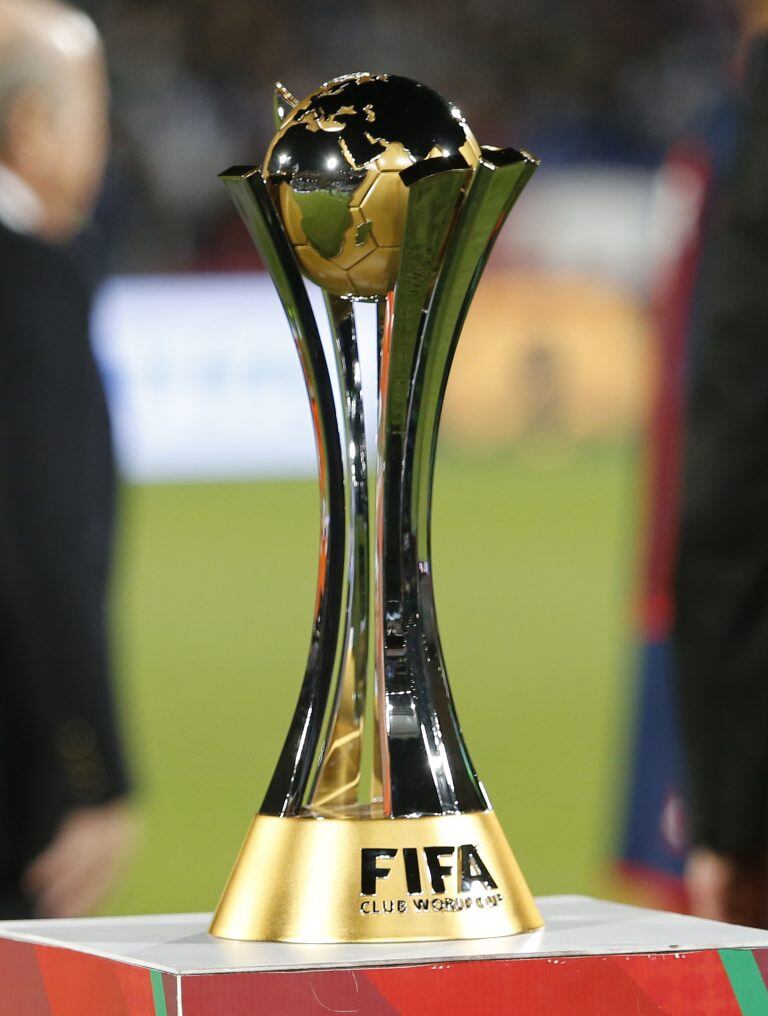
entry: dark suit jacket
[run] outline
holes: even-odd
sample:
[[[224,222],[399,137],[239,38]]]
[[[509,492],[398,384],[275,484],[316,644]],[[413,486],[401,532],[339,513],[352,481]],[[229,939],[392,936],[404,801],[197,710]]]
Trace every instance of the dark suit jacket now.
[[[89,296],[78,272],[66,252],[0,226],[0,917],[26,913],[28,906],[18,888],[19,873],[50,839],[64,814],[74,806],[101,802],[126,793],[126,778],[115,723],[110,685],[106,603],[114,504],[114,470],[106,403],[89,344]]]
[[[676,593],[676,639],[693,842],[732,854],[747,855],[768,846],[768,38],[755,46],[739,147],[733,170],[718,203],[700,283],[700,311],[694,327],[694,352]]]

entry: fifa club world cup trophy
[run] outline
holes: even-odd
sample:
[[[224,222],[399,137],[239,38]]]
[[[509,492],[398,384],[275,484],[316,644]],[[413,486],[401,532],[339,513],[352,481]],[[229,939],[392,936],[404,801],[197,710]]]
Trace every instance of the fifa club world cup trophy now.
[[[459,109],[422,84],[398,76],[357,73],[335,79],[300,101],[278,84],[275,99],[276,133],[261,167],[235,167],[221,175],[277,288],[289,322],[308,391],[319,463],[321,530],[318,584],[308,661],[289,730],[260,811],[253,821],[213,920],[212,933],[225,938],[313,943],[478,938],[513,934],[542,927],[542,920],[469,757],[451,696],[437,624],[432,583],[430,516],[438,428],[450,366],[472,297],[499,231],[538,162],[525,152],[479,146]],[[376,302],[378,342],[378,441],[374,497],[370,495],[354,302]],[[373,677],[371,794],[360,800],[369,658]],[[326,357],[302,275],[324,290],[334,354]]]

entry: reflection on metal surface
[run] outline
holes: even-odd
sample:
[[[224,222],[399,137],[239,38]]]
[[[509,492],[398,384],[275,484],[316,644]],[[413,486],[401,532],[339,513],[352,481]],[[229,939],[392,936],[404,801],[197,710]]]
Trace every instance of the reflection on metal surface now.
[[[317,779],[310,798],[313,808],[332,805],[342,806],[356,803],[360,772],[368,658],[370,569],[368,479],[361,371],[358,353],[352,304],[327,295],[326,302],[332,329],[336,364],[343,403],[341,416],[345,449],[346,503],[348,515],[347,542],[346,614],[342,637],[341,663],[333,709]]]
[[[438,430],[448,375],[465,316],[499,230],[537,162],[514,150],[479,149],[459,111],[425,87],[393,76],[364,74],[335,79],[283,115],[264,169],[230,170],[224,177],[277,286],[293,332],[310,396],[319,459],[322,513],[321,556],[315,621],[307,671],[278,767],[217,911],[213,929],[219,936],[307,941],[464,937],[507,934],[540,926],[540,919],[470,760],[452,702],[437,625],[432,584],[430,517]],[[352,301],[377,298],[378,426],[374,540],[369,533],[369,485],[360,367]],[[334,408],[333,387],[299,269],[324,288],[332,335],[339,406]],[[369,801],[360,800],[362,744],[369,643],[374,647],[373,763]],[[257,875],[285,856],[293,867],[279,897],[263,891]],[[392,859],[402,850],[403,886],[378,859]],[[423,905],[410,899],[428,875],[431,880]],[[457,879],[453,895],[446,889],[449,856]],[[472,897],[479,880],[492,896]],[[374,597],[370,603],[372,548]]]

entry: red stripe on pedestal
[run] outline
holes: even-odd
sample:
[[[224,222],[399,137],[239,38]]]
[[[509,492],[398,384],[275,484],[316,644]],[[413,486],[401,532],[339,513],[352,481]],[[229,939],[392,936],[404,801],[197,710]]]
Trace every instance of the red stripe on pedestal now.
[[[591,1016],[617,1016],[618,1012],[643,1016],[742,1016],[716,951],[696,953],[585,957],[453,964],[438,967],[371,971],[367,975],[402,1016],[465,1016],[481,1003],[492,1012],[512,1012],[517,1016],[571,1016],[577,1010]]]
[[[50,1016],[147,1016],[155,1016],[155,1011],[149,969],[131,966],[65,949],[37,946],[35,951],[48,998]]]
[[[323,1016],[329,1012],[354,1012],[371,1016],[465,1016],[473,1012],[508,1013],[520,1016],[572,1016],[576,1011],[594,1016],[615,1016],[629,1012],[636,1016],[743,1016],[717,951],[699,952],[448,963],[429,966],[349,971],[246,974],[199,975],[182,978],[183,1016]]]
[[[35,947],[30,944],[0,939],[0,1016],[50,1016],[51,1010],[48,1003],[45,986],[38,965]]]
[[[369,1016],[398,1016],[399,1011],[384,999],[379,991],[367,978],[367,972],[357,970],[284,973],[198,975],[182,978],[182,1008],[184,1016],[278,1016],[301,1016],[345,1012]]]

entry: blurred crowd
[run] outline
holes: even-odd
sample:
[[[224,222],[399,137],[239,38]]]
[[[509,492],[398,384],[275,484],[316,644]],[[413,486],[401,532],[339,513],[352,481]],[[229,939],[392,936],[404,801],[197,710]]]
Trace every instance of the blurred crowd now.
[[[361,69],[400,73],[423,81],[460,103],[477,136],[488,142],[525,147],[539,155],[547,167],[601,163],[636,166],[657,165],[670,141],[701,120],[718,100],[733,44],[732,13],[718,0],[661,0],[651,6],[639,0],[625,0],[619,5],[602,0],[553,0],[544,7],[532,0],[515,0],[513,8],[496,0],[446,0],[438,6],[424,0],[322,3],[317,0],[284,0],[279,5],[260,0],[90,0],[82,5],[94,16],[105,36],[112,77],[115,150],[98,219],[116,270],[249,268],[256,257],[229,209],[216,174],[231,164],[260,161],[271,134],[271,94],[276,78],[301,96],[332,76]]]

